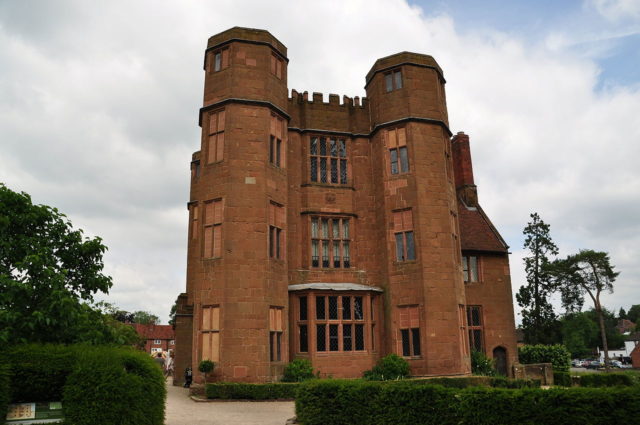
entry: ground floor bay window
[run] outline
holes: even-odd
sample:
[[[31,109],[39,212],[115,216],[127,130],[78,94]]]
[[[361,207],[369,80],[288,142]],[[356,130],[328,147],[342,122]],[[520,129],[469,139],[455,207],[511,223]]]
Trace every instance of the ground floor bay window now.
[[[294,318],[294,344],[296,354],[302,354],[328,356],[342,354],[353,354],[371,352],[377,349],[378,339],[376,335],[378,330],[379,289],[355,284],[302,284],[300,285],[290,285],[290,290],[300,288],[299,291],[291,292],[291,302]],[[344,290],[327,290],[333,285],[340,288],[364,288],[368,291]],[[310,290],[315,287],[319,290]]]

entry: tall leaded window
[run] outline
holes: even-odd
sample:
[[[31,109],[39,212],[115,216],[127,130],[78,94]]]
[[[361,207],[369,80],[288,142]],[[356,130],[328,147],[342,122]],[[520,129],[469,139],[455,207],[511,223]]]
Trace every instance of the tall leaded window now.
[[[419,322],[419,306],[403,306],[399,308],[400,321],[399,322],[401,351],[403,357],[420,356],[421,352],[420,327]]]
[[[403,127],[392,129],[385,131],[385,140],[389,153],[390,174],[400,174],[409,172],[409,162],[406,138],[406,129]]]
[[[319,217],[311,217],[311,266],[325,268],[350,268],[351,233],[349,218]]]
[[[467,320],[469,339],[469,344],[472,350],[484,352],[483,329],[482,306],[467,306]]]
[[[478,263],[478,257],[474,256],[462,256],[462,261],[464,281],[466,283],[470,283],[479,282]]]
[[[395,242],[396,254],[396,261],[407,261],[416,260],[414,235],[411,209],[399,211],[393,211],[393,230]]]
[[[316,348],[317,352],[356,351],[365,351],[365,327],[364,296],[330,295],[316,295],[316,315],[315,319],[316,329]]]
[[[314,136],[310,138],[310,181],[331,184],[347,184],[348,178],[347,149],[346,140],[333,137],[318,137]]]

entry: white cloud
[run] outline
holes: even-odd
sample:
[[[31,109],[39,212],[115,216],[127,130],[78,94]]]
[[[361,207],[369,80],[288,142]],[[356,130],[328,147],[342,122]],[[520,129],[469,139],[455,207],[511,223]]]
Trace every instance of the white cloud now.
[[[607,19],[611,21],[631,20],[640,19],[640,1],[636,0],[587,0],[586,3],[588,6],[592,7],[600,14]]]
[[[376,59],[405,49],[433,55],[445,71],[451,131],[463,130],[471,135],[474,164],[482,205],[513,249],[512,266],[514,290],[524,281],[521,259],[521,231],[533,210],[549,223],[564,256],[583,248],[609,251],[621,274],[616,293],[608,298],[611,308],[633,304],[634,286],[640,275],[636,260],[639,256],[640,177],[635,163],[640,155],[640,131],[635,124],[640,102],[638,89],[622,86],[596,91],[600,70],[590,58],[569,50],[574,36],[556,30],[531,41],[488,30],[458,29],[453,18],[408,5],[403,0],[299,2],[220,1],[213,3],[194,1],[174,3],[112,1],[108,3],[57,2],[55,8],[31,9],[18,2],[0,4],[0,182],[32,194],[36,202],[54,205],[68,214],[76,226],[103,237],[110,249],[105,260],[115,282],[109,299],[127,309],[146,309],[165,318],[174,299],[185,288],[186,232],[190,154],[199,147],[198,109],[201,105],[203,80],[202,59],[207,37],[236,25],[268,29],[289,48],[289,87],[299,90],[364,96],[364,77]],[[636,8],[622,1],[613,6],[594,1],[609,11],[626,7],[631,16]]]

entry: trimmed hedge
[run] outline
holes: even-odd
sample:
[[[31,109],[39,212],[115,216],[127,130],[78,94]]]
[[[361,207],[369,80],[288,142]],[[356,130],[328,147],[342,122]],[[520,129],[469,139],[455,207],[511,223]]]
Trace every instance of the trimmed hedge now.
[[[161,370],[148,354],[130,349],[107,346],[74,346],[29,344],[11,347],[3,351],[3,358],[10,366],[11,402],[63,401],[65,424],[78,425],[134,425],[162,425],[164,421],[164,409],[166,394],[164,377]],[[7,407],[3,404],[2,373],[0,369],[0,413]]]
[[[550,389],[546,390],[528,388],[516,390],[478,387],[459,390],[435,385],[415,385],[410,381],[374,382],[330,380],[326,381],[313,381],[301,384],[296,401],[296,413],[299,422],[304,425],[399,425],[432,424],[515,425],[528,424],[567,425],[579,423],[629,425],[636,424],[640,413],[640,387]]]
[[[88,350],[80,355],[76,366],[68,378],[63,392],[63,403],[65,414],[65,421],[75,425],[163,425],[166,393],[165,382],[162,371],[146,353],[132,350],[105,347],[100,349]]]
[[[449,378],[433,378],[421,380],[413,380],[407,381],[430,385],[441,385],[445,387],[461,389],[476,386],[503,388],[517,389],[520,388],[531,388],[540,387],[540,380],[522,379],[515,379],[499,377],[477,376],[471,376],[473,377]]]
[[[538,345],[526,345],[518,348],[519,359],[522,364],[549,363],[552,363],[554,371],[559,372],[567,372],[570,370],[571,360],[571,355],[564,345],[559,344],[553,345],[546,345],[540,344]]]
[[[554,381],[554,385],[559,386],[567,387],[571,387],[572,385],[572,380],[571,376],[569,372],[555,372],[553,373]]]
[[[590,374],[586,374],[580,375],[580,386],[585,387],[604,387],[627,386],[633,386],[635,383],[632,377],[625,373],[592,373]]]
[[[4,421],[7,413],[7,408],[10,401],[11,394],[10,393],[10,369],[9,365],[4,363],[0,362],[0,421]]]
[[[76,364],[79,351],[88,347],[68,346],[45,344],[29,344],[10,347],[3,354],[11,367],[11,401],[15,403],[26,402],[39,402],[58,401],[62,400],[63,388],[69,375]]]
[[[296,382],[286,383],[270,383],[260,384],[240,383],[222,382],[220,383],[210,383],[206,385],[206,397],[209,399],[237,399],[260,400],[287,399],[294,399],[300,384]]]

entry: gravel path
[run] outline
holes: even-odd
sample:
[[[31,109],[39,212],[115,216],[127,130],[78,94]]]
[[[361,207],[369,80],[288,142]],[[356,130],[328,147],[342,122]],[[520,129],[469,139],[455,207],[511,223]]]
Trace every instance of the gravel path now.
[[[188,390],[181,387],[176,387],[168,383],[167,388],[166,425],[284,425],[287,420],[294,416],[294,402],[229,402],[225,401],[207,402],[195,402],[188,397]]]

